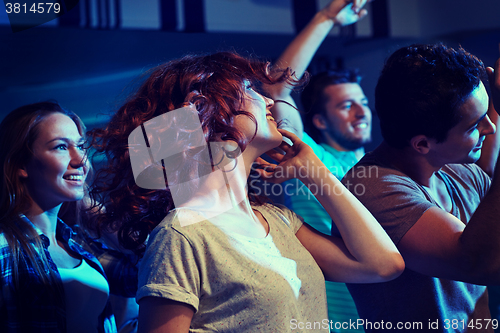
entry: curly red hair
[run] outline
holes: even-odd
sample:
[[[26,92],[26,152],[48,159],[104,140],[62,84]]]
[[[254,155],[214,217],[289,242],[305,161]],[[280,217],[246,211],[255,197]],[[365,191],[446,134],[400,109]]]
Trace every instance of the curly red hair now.
[[[244,83],[249,81],[257,85],[261,83],[271,85],[280,82],[286,82],[291,85],[297,85],[302,82],[294,79],[290,69],[272,68],[269,63],[245,58],[231,52],[221,52],[216,54],[201,56],[187,56],[180,59],[168,62],[153,69],[138,90],[113,116],[106,128],[93,130],[89,133],[92,143],[98,154],[104,154],[108,161],[96,173],[90,194],[94,202],[99,203],[100,213],[96,215],[91,226],[95,231],[104,230],[108,232],[118,231],[119,241],[124,248],[140,251],[148,235],[159,222],[175,207],[168,185],[166,190],[150,190],[139,187],[135,182],[129,154],[128,138],[132,131],[147,121],[173,110],[178,109],[189,104],[195,104],[206,142],[223,141],[235,141],[243,152],[249,141],[233,124],[234,115],[243,114],[256,121],[251,114],[240,109],[245,96]],[[180,156],[178,165],[189,170],[189,161],[196,160],[197,149],[182,149],[186,152]],[[255,197],[250,195],[251,200],[255,203]]]

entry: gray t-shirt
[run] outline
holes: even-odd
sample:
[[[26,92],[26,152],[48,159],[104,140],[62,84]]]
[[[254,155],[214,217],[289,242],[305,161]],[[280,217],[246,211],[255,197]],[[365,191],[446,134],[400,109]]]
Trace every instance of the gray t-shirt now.
[[[486,287],[462,282],[428,276],[416,272],[406,268],[402,275],[393,281],[374,284],[347,284],[355,301],[361,319],[367,321],[364,325],[366,332],[394,331],[399,323],[411,327],[410,331],[447,332],[473,332],[468,326],[471,319],[490,319]],[[368,154],[344,177],[343,182],[370,211],[383,227],[396,245],[429,207],[439,206],[423,187],[401,172],[381,161],[374,152]],[[454,164],[444,166],[437,174],[445,183],[453,203],[452,214],[466,224],[490,187],[490,178],[475,164]],[[490,324],[490,330],[481,329],[480,332],[493,332]]]
[[[264,238],[253,238],[222,229],[206,220],[183,227],[179,226],[178,211],[171,212],[152,232],[139,272],[139,286],[137,301],[146,296],[161,297],[191,305],[196,311],[192,320],[190,332],[303,332],[328,331],[325,290],[323,274],[311,255],[294,235],[303,223],[291,210],[270,205],[254,206],[269,223],[269,234]],[[317,329],[308,329],[312,324]]]

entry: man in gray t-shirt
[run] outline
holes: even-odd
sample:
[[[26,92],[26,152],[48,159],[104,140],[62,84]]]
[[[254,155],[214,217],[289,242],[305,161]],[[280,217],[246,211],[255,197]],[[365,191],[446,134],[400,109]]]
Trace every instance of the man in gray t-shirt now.
[[[500,284],[500,230],[499,177],[492,177],[498,153],[497,135],[492,135],[496,128],[489,117],[496,123],[497,115],[492,107],[488,112],[488,96],[482,81],[488,73],[492,82],[493,97],[500,96],[500,65],[496,65],[496,71],[485,69],[482,62],[462,49],[454,49],[439,45],[414,45],[397,50],[386,62],[376,88],[375,107],[379,116],[384,141],[378,148],[364,157],[344,178],[343,182],[374,215],[398,247],[406,263],[405,272],[398,278],[388,283],[348,285],[359,312],[360,322],[367,332],[393,331],[398,330],[444,332],[492,332],[498,322],[490,321],[486,284]]]

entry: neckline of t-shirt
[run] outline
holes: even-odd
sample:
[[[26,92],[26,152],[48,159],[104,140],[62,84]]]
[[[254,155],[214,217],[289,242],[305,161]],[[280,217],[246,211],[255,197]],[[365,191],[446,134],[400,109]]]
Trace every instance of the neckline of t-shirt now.
[[[79,263],[74,267],[70,268],[57,267],[59,271],[60,270],[68,270],[66,271],[73,270],[79,270],[83,268],[85,261],[84,259],[81,259]]]
[[[440,178],[443,182],[444,183],[448,193],[450,197],[451,205],[451,211],[448,211],[443,208],[430,193],[429,189],[427,187],[416,182],[425,192],[431,199],[433,204],[434,204],[438,207],[444,211],[453,215],[457,218],[457,207],[454,199],[455,193],[454,189],[451,185],[449,180],[447,174],[441,170],[436,171],[436,176]]]
[[[239,240],[245,240],[251,242],[256,242],[265,243],[272,242],[271,227],[268,217],[266,215],[268,209],[262,209],[264,205],[256,206],[251,205],[253,209],[257,210],[263,217],[268,226],[268,231],[265,237],[253,237],[245,235],[241,233],[236,232],[214,224],[217,227],[229,236]]]
[[[451,184],[451,180],[449,179],[449,175],[445,172],[441,170],[438,170],[437,174],[441,179],[444,183],[447,189],[447,191],[450,196],[452,207],[451,211],[447,213],[449,213],[453,215],[458,218],[459,218],[458,213],[458,208],[455,203],[455,199],[456,193],[454,188]]]
[[[268,226],[268,230],[267,234],[263,237],[253,237],[242,234],[224,227],[216,223],[214,223],[213,218],[207,218],[205,221],[216,227],[228,235],[238,235],[238,237],[256,241],[261,240],[268,242],[268,238],[272,240],[271,231],[271,226],[269,222],[268,214],[270,209],[266,207],[266,203],[261,205],[251,205],[252,209],[257,210],[263,217]],[[196,212],[201,212],[187,207],[180,207],[178,208],[174,208],[172,211],[179,213],[179,210],[185,209],[190,210]]]

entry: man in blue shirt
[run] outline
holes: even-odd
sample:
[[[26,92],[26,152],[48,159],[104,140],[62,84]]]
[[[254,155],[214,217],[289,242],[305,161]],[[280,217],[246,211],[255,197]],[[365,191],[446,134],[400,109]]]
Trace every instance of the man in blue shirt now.
[[[276,120],[286,120],[285,128],[295,133],[314,150],[316,154],[336,177],[341,179],[348,170],[357,163],[364,154],[364,145],[371,141],[371,113],[366,96],[359,84],[361,78],[357,71],[347,70],[337,70],[319,74],[313,77],[302,93],[303,110],[306,114],[304,121],[307,133],[303,131],[304,124],[298,111],[277,101],[272,111]],[[317,13],[310,22],[291,43],[276,62],[282,68],[291,67],[297,77],[302,77],[316,51],[333,27],[349,25],[356,22],[368,13],[362,8],[367,1],[356,1],[349,3],[343,0],[333,0],[322,10]],[[308,188],[295,179],[283,185],[286,205],[302,217],[304,221],[320,232],[330,235],[332,231],[332,220]],[[335,332],[363,332],[362,328],[353,329],[348,323],[359,319],[354,303],[344,283],[326,281],[326,285],[329,317]],[[282,85],[275,85],[267,89],[275,101],[283,100],[295,106],[289,87]],[[326,189],[310,189],[320,191]]]

